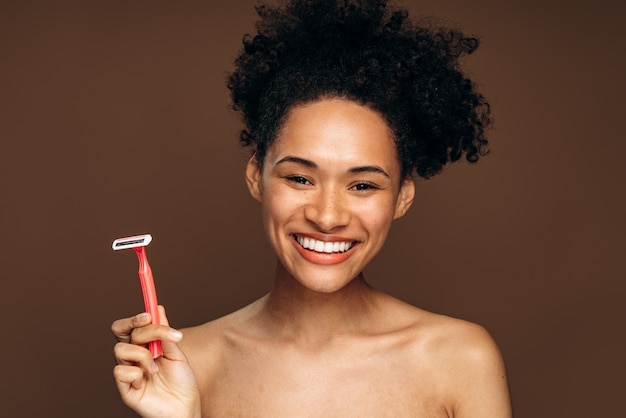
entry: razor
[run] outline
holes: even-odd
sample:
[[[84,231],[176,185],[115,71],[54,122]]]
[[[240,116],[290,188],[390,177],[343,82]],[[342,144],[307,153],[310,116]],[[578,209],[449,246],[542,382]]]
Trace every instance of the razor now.
[[[137,255],[139,262],[139,268],[138,272],[140,280],[144,303],[146,312],[150,313],[152,320],[152,324],[160,325],[156,292],[152,272],[148,262],[145,248],[152,241],[152,237],[149,233],[143,235],[139,235],[116,239],[112,245],[113,250],[133,249]],[[154,359],[158,357],[162,354],[161,344],[160,340],[150,341],[148,347]]]

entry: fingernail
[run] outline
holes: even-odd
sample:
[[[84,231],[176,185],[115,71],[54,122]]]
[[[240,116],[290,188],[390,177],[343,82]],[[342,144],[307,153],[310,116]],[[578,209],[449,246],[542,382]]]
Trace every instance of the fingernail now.
[[[141,313],[136,316],[136,320],[142,322],[143,322],[149,319],[149,314],[147,313]]]
[[[181,339],[183,335],[182,332],[181,332],[177,330],[170,330],[169,333],[169,335],[173,338],[177,340]]]
[[[151,365],[151,370],[154,372],[158,372],[159,369],[157,363],[153,361]]]

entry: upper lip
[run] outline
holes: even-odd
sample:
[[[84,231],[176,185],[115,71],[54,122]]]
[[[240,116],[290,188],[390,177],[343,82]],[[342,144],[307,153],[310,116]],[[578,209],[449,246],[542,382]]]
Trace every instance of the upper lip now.
[[[326,235],[311,233],[293,233],[294,238],[300,237],[304,238],[305,237],[316,240],[326,242],[358,242],[358,240],[343,237]]]
[[[327,253],[343,253],[353,248],[357,242],[353,240],[347,240],[343,239],[335,240],[328,240],[328,236],[325,240],[316,239],[308,235],[299,235],[293,234],[292,237],[294,241],[304,248],[313,251]]]

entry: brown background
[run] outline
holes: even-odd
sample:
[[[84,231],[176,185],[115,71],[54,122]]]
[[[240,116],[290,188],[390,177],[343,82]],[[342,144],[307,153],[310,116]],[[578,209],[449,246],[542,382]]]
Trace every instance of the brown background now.
[[[110,250],[113,238],[149,231],[155,238],[148,250],[160,297],[176,327],[192,325],[223,315],[267,292],[274,262],[261,230],[257,205],[248,196],[241,176],[245,158],[237,143],[238,119],[230,110],[223,80],[244,32],[252,30],[253,0],[214,2],[134,1],[49,2],[43,1],[1,1],[0,10],[1,268],[3,333],[0,341],[2,366],[1,417],[134,417],[120,402],[111,376],[113,339],[109,332],[110,321],[142,310],[134,253]],[[577,2],[429,0],[416,3],[406,0],[409,9],[438,16],[482,36],[483,45],[467,63],[493,105],[496,119],[491,155],[475,167],[460,163],[432,180],[419,182],[416,202],[409,215],[397,223],[383,253],[369,269],[368,278],[376,286],[421,307],[481,323],[493,333],[506,358],[516,417],[593,417],[621,415],[625,370],[624,246],[626,204],[624,196],[624,13],[608,1]]]

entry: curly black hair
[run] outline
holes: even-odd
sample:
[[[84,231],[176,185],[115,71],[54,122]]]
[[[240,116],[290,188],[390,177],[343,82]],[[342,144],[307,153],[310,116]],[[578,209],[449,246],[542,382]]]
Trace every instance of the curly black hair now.
[[[460,71],[459,58],[475,51],[479,41],[454,29],[437,26],[424,19],[418,24],[410,21],[406,9],[389,7],[386,0],[292,0],[274,7],[263,5],[256,8],[260,19],[256,24],[257,34],[243,36],[243,49],[235,61],[235,68],[228,78],[234,109],[242,112],[245,126],[239,137],[243,145],[251,146],[261,162],[292,107],[325,98],[343,98],[357,102],[379,112],[391,127],[397,147],[403,177],[416,175],[426,178],[438,173],[446,163],[458,160],[464,153],[467,161],[474,162],[487,153],[486,131],[491,121],[489,105],[470,80]]]

